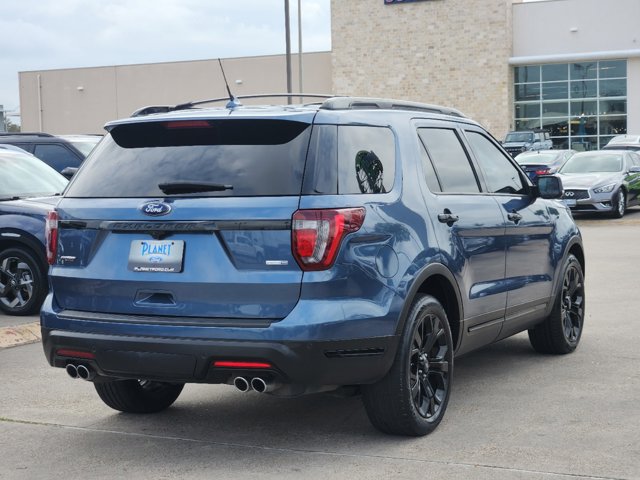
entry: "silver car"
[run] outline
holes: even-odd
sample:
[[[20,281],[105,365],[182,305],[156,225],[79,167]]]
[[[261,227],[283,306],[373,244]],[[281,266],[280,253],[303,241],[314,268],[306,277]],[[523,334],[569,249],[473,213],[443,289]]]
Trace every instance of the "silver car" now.
[[[630,151],[623,151],[609,150],[607,151],[598,151],[580,152],[571,157],[559,171],[558,175],[562,180],[564,188],[563,201],[574,212],[599,212],[608,213],[617,218],[622,218],[628,206],[637,205],[639,201],[640,187],[640,155]]]

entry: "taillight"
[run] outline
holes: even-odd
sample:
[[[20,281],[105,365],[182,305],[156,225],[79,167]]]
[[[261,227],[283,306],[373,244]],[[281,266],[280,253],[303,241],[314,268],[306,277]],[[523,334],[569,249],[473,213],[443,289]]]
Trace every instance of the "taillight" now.
[[[335,260],[341,241],[346,234],[359,230],[363,223],[365,216],[365,208],[329,209],[299,210],[293,214],[292,233],[292,253],[301,269],[307,271],[329,269]]]
[[[535,171],[536,175],[545,175],[549,173],[550,171],[551,170],[547,168],[545,169],[539,169]]]
[[[50,265],[54,264],[56,260],[58,233],[58,215],[56,211],[50,211],[47,216],[45,230],[46,247],[47,255],[47,260]]]

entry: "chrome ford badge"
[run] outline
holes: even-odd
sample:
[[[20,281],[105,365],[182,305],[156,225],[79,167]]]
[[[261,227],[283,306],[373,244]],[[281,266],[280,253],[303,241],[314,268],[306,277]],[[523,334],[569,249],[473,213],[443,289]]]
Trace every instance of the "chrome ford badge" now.
[[[171,212],[172,208],[169,204],[162,202],[146,202],[139,207],[140,211],[146,215],[155,216],[160,216],[165,215]]]

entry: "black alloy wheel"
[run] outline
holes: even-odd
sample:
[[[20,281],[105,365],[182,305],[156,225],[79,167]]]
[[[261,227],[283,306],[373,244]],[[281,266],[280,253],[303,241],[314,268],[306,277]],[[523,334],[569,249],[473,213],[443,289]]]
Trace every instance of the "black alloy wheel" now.
[[[47,290],[45,274],[32,254],[25,249],[17,247],[0,252],[0,310],[9,315],[29,315],[35,313],[39,310]]]
[[[529,330],[529,339],[535,350],[542,353],[564,354],[573,352],[577,347],[583,331],[585,312],[585,297],[584,276],[581,265],[574,255],[569,255],[565,263],[562,280],[562,284],[551,313],[544,322]]]
[[[381,431],[392,434],[418,436],[427,434],[434,430],[443,418],[449,400],[453,371],[453,343],[446,313],[441,305],[433,296],[421,295],[413,302],[396,355],[395,362],[385,377],[375,384],[363,386],[363,401],[368,415],[373,425]]]

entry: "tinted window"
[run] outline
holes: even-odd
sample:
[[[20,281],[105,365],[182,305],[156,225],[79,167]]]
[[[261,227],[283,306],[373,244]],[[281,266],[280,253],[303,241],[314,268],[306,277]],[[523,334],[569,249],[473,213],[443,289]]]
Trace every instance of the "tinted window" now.
[[[490,193],[524,194],[525,190],[518,170],[487,137],[476,132],[467,131],[467,136],[472,149],[479,164],[484,173]]]
[[[78,167],[80,164],[80,160],[69,150],[61,145],[51,144],[39,144],[35,146],[33,154],[42,160],[57,171],[60,171],[67,167]]]
[[[465,151],[455,131],[450,129],[420,128],[418,132],[421,139],[429,154],[443,192],[470,193],[476,193],[480,191],[475,175]]]
[[[67,184],[67,180],[51,168],[41,161],[29,155],[11,152],[13,153],[0,154],[0,170],[2,173],[0,176],[0,198],[4,198],[16,196],[27,197],[42,195],[50,195],[62,192]]]
[[[392,189],[395,176],[395,143],[393,133],[387,128],[363,126],[339,126],[338,131],[338,193],[343,194],[370,193],[386,193]]]
[[[207,182],[233,186],[228,190],[188,194],[180,193],[181,196],[263,196],[300,195],[302,176],[309,139],[310,127],[307,123],[276,120],[250,120],[238,119],[221,121],[171,122],[152,122],[117,126],[96,148],[67,192],[69,197],[147,197],[166,196],[157,185],[174,182]]]
[[[431,161],[428,156],[426,149],[421,141],[421,157],[424,173],[426,183],[430,191],[435,193],[443,191],[437,177],[435,170]]]
[[[303,190],[303,194],[337,194],[338,183],[337,178],[337,170],[338,146],[337,141],[338,127],[334,125],[318,125],[313,127],[310,143]]]

